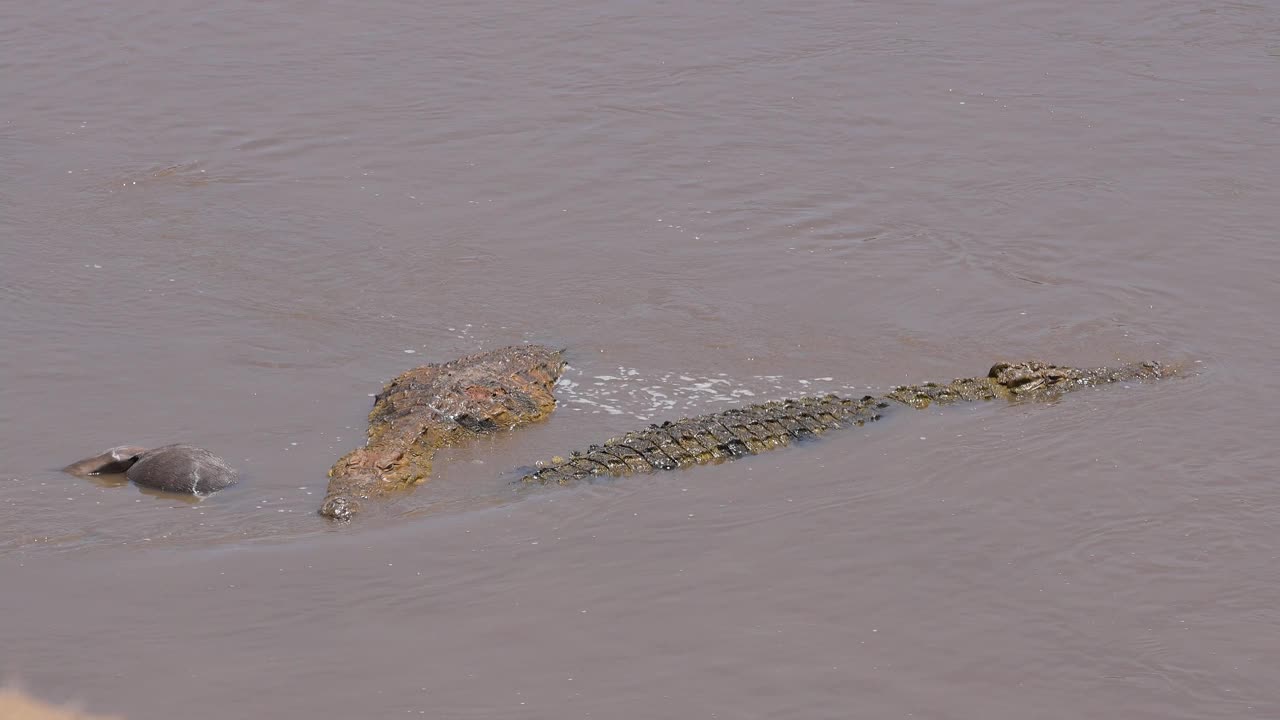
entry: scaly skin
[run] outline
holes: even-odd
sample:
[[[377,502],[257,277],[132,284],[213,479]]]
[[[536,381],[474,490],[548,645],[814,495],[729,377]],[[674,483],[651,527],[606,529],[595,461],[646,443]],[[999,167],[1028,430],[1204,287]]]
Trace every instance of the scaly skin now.
[[[667,470],[740,458],[821,434],[829,429],[860,425],[880,419],[893,402],[922,410],[930,405],[1003,398],[1012,401],[1050,401],[1069,391],[1111,383],[1156,379],[1172,372],[1155,362],[1087,369],[1055,366],[1036,361],[997,364],[983,378],[964,378],[947,383],[897,387],[882,398],[868,396],[855,400],[832,395],[763,403],[657,425],[608,440],[571,455],[568,459],[558,457],[521,479],[526,483],[567,484],[599,475],[620,475]]]
[[[345,455],[329,470],[330,483],[319,514],[336,519],[348,519],[358,511],[362,500],[391,496],[425,481],[430,475],[432,457],[436,449],[482,435],[545,418],[556,407],[552,389],[565,365],[561,352],[534,344],[505,348],[411,370],[390,381],[374,401],[366,445]]]

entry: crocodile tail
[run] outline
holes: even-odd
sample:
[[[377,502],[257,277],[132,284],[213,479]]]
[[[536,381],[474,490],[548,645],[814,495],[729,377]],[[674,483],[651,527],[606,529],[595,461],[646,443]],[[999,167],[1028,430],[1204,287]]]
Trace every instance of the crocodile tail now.
[[[572,454],[567,458],[558,457],[522,477],[523,482],[545,484],[568,484],[598,476],[618,476],[634,473],[646,473],[737,459],[820,435],[831,429],[879,420],[886,403],[870,396],[857,400],[829,395],[769,402],[658,424],[614,438]]]

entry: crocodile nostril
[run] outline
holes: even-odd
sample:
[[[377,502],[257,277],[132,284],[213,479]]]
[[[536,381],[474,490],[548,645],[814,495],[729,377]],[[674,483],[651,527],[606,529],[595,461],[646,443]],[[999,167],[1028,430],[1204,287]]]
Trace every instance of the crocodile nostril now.
[[[344,496],[332,496],[325,500],[319,512],[323,516],[329,517],[338,520],[348,520],[356,513],[356,503],[352,500]]]

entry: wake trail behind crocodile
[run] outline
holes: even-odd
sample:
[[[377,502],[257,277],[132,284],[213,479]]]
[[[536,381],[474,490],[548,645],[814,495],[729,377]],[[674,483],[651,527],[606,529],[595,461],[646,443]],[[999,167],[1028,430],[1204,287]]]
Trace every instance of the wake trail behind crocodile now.
[[[760,398],[809,396],[833,393],[855,397],[875,388],[838,383],[833,377],[797,378],[778,375],[731,376],[727,373],[701,374],[673,371],[646,373],[636,368],[621,366],[607,372],[591,372],[569,365],[565,369],[555,388],[560,408],[571,412],[615,416],[627,416],[646,422],[665,416],[706,413],[710,409],[761,402]]]

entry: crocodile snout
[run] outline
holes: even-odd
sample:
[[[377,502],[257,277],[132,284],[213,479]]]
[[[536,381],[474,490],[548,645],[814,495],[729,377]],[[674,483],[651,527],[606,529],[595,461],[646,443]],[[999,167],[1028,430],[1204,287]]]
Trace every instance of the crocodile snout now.
[[[338,520],[350,520],[353,515],[358,511],[358,503],[354,500],[343,495],[334,495],[325,499],[319,511],[320,515]]]

